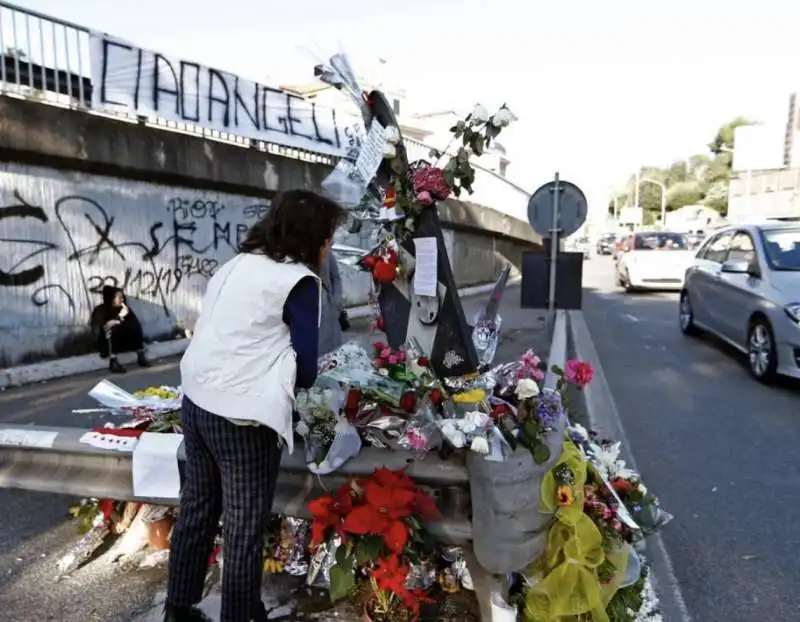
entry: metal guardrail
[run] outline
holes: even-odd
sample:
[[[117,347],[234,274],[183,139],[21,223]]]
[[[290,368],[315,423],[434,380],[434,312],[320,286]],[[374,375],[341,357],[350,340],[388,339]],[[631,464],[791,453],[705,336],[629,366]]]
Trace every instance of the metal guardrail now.
[[[0,0],[0,94],[21,97],[48,104],[80,109],[85,112],[159,128],[254,149],[279,156],[331,165],[337,160],[327,155],[296,149],[185,123],[178,123],[159,118],[139,117],[129,114],[91,111],[91,97],[92,93],[90,47],[90,28],[59,19]],[[475,164],[476,172],[475,193],[466,199],[524,221],[529,193],[493,172]],[[415,140],[406,139],[411,159],[428,159],[431,147]]]
[[[292,454],[284,453],[273,507],[276,513],[307,518],[306,502],[337,486],[347,479],[369,475],[378,467],[385,466],[391,469],[405,468],[408,475],[432,494],[442,515],[442,520],[428,525],[429,530],[442,541],[450,544],[463,545],[472,540],[470,481],[467,467],[462,459],[443,460],[434,454],[418,459],[411,453],[366,448],[334,474],[323,476],[312,475],[306,468],[302,446]],[[77,428],[3,425],[2,429],[26,432],[48,432],[57,434],[52,447],[43,448],[4,444],[0,440],[0,487],[87,497],[135,500],[174,505],[178,503],[178,499],[143,499],[134,494],[132,480],[132,453],[99,448],[80,443],[80,438],[87,430]],[[567,346],[566,327],[567,317],[564,311],[556,311],[549,362],[564,367]],[[555,375],[548,371],[544,386],[555,386]],[[182,446],[178,454],[179,464],[185,459]]]

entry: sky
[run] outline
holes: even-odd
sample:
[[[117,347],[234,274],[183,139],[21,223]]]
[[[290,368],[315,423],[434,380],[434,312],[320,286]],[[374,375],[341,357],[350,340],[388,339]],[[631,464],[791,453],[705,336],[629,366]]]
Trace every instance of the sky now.
[[[591,198],[606,195],[641,165],[665,165],[704,150],[720,125],[738,115],[768,122],[784,123],[789,95],[800,82],[800,4],[782,0],[678,0],[657,4],[628,0],[567,0],[545,3],[522,0],[337,0],[295,0],[281,3],[250,0],[139,0],[113,3],[106,0],[16,0],[18,5],[125,38],[143,47],[218,67],[274,86],[287,83],[312,83],[312,66],[336,51],[346,51],[356,69],[372,66],[377,58],[386,59],[390,76],[407,94],[414,110],[469,109],[478,101],[491,108],[506,102],[520,119],[501,136],[512,162],[507,175],[529,191],[550,180],[555,172],[583,187]]]

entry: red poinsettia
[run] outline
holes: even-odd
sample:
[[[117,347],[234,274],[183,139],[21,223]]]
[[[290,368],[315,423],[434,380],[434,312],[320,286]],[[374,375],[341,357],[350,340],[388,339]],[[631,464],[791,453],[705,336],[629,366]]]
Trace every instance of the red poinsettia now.
[[[325,540],[331,526],[337,534],[342,534],[342,524],[346,516],[353,506],[353,498],[350,484],[343,484],[331,495],[324,495],[307,503],[312,519],[311,529],[312,533],[312,545],[317,546]]]
[[[354,508],[346,517],[342,525],[342,530],[346,533],[357,535],[365,535],[370,534],[382,536],[385,544],[390,551],[398,553],[403,551],[408,541],[409,533],[409,527],[403,519],[411,516],[416,498],[415,491],[399,488],[387,488],[374,481],[369,481],[364,488],[364,494],[365,504]]]
[[[404,564],[398,555],[393,554],[379,560],[372,572],[373,588],[376,599],[385,613],[402,604],[412,612],[415,621],[420,614],[421,603],[434,602],[431,598],[426,595],[425,591],[419,588],[412,590],[406,589],[406,582],[410,569],[408,565]]]

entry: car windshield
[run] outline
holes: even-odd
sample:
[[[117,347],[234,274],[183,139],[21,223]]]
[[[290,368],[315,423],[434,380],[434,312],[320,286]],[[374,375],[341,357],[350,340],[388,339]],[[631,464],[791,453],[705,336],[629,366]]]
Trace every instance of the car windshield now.
[[[761,233],[768,263],[773,270],[786,271],[800,271],[800,227],[792,228],[764,229]]]
[[[688,250],[689,246],[686,236],[676,233],[654,232],[652,233],[640,233],[635,236],[634,245],[634,250]]]

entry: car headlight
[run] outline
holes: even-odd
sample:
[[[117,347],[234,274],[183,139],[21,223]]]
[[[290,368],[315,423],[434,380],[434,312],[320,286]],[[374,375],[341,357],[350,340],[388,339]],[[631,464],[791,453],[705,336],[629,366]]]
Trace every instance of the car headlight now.
[[[796,302],[788,304],[784,307],[784,310],[789,317],[795,322],[800,323],[800,302]]]

